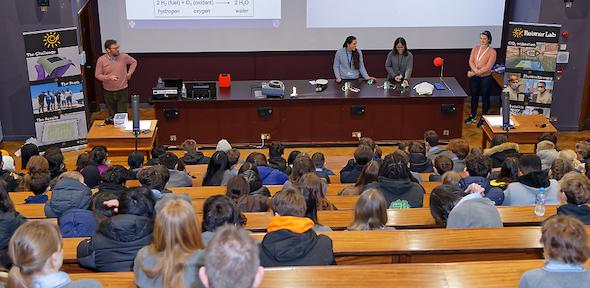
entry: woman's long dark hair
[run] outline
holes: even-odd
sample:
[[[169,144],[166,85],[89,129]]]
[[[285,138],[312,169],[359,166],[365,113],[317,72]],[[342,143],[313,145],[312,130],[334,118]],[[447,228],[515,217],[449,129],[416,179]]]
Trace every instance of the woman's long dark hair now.
[[[6,189],[6,183],[2,180],[0,180],[0,212],[6,213],[11,212],[15,212],[15,208],[13,203],[9,196],[9,194]]]
[[[355,69],[360,69],[360,55],[357,48],[356,50],[352,51],[352,55],[353,65]],[[348,45],[352,44],[353,41],[358,39],[357,38],[353,36],[348,36],[345,41],[343,45],[343,48],[347,48]]]
[[[397,47],[398,44],[402,44],[404,46],[404,50],[402,54],[405,56],[409,55],[408,54],[408,50],[405,38],[399,37],[394,41],[393,54],[395,55],[399,55],[399,54],[396,47]]]
[[[220,186],[223,176],[224,172],[229,168],[229,161],[227,156],[225,152],[221,151],[217,151],[212,155],[209,163],[207,169],[207,171],[202,183],[203,186]]]

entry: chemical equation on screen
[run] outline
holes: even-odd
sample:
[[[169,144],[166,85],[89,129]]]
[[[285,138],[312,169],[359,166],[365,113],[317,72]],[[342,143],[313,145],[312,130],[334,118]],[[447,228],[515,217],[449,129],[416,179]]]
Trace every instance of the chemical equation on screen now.
[[[154,17],[159,18],[229,18],[254,17],[254,0],[154,0]]]

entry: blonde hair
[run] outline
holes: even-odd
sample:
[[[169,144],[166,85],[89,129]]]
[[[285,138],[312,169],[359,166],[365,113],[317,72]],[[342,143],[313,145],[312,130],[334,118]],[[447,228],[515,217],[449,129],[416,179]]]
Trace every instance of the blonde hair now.
[[[183,273],[187,259],[190,255],[196,251],[205,248],[201,236],[201,231],[191,204],[184,200],[171,200],[165,204],[157,214],[155,221],[153,233],[153,242],[148,247],[148,253],[157,259],[157,264],[151,269],[146,268],[140,256],[138,259],[138,263],[141,270],[150,278],[162,277],[162,287],[182,287],[184,282]]]
[[[550,150],[555,149],[555,145],[553,142],[546,140],[542,140],[544,141],[540,141],[537,145],[536,151],[537,153],[540,151],[546,150]]]
[[[558,158],[566,160],[571,162],[574,168],[578,167],[581,163],[577,158],[577,154],[574,150],[568,149],[563,150],[559,151],[558,156]]]
[[[459,185],[459,182],[462,178],[461,174],[457,172],[453,171],[448,171],[444,173],[441,178],[443,184],[457,186]]]
[[[8,248],[8,252],[14,263],[9,272],[7,287],[11,288],[18,287],[31,287],[31,275],[41,272],[45,266],[48,260],[53,254],[62,250],[62,237],[57,225],[48,221],[32,221],[23,224],[16,230],[9,243]]]
[[[579,205],[586,204],[590,199],[590,180],[583,175],[577,172],[569,172],[562,177],[559,183],[561,188],[561,192],[565,193],[567,200],[567,202],[572,204]]]
[[[374,230],[381,229],[386,226],[388,218],[387,211],[387,202],[381,192],[375,189],[369,189],[361,194],[355,206],[354,220],[348,230]]]

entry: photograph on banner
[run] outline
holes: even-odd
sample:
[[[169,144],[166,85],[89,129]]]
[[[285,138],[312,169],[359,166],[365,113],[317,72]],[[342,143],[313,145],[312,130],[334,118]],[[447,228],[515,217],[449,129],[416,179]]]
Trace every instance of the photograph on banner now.
[[[539,42],[537,43],[522,43],[533,46],[515,46],[507,45],[506,68],[509,69],[515,69],[532,71],[555,72],[558,48],[558,43],[545,43]]]
[[[60,78],[55,82],[50,82],[46,83],[42,82],[31,83],[30,88],[33,111],[34,115],[40,115],[46,113],[84,111],[84,99],[82,81],[80,76],[73,76],[75,77]]]
[[[45,56],[31,57],[27,57],[27,68],[30,81],[41,81],[41,80],[80,75],[80,59],[77,45],[72,47],[58,48],[55,54]]]
[[[71,113],[58,114],[48,117],[36,117],[35,126],[38,144],[40,146],[45,146],[55,144],[59,144],[59,146],[64,147],[86,144],[87,129],[86,122],[86,113],[83,111]]]
[[[509,93],[509,100],[512,102],[532,103],[545,104],[551,104],[553,99],[552,95],[554,83],[553,78],[544,76],[523,74],[519,73],[505,73],[504,78],[504,83],[508,83],[503,91]]]

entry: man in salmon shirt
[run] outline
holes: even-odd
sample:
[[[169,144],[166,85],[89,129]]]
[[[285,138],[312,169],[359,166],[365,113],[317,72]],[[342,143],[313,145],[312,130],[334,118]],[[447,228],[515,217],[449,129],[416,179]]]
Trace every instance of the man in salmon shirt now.
[[[107,40],[105,43],[105,49],[107,53],[98,58],[96,66],[95,75],[96,79],[102,82],[104,94],[105,103],[109,112],[110,119],[117,113],[126,113],[128,102],[128,82],[131,78],[137,66],[137,61],[126,53],[120,53],[118,44],[116,40]]]

